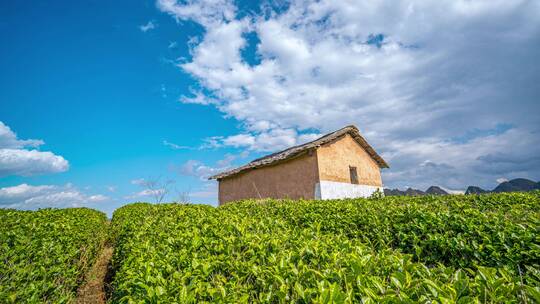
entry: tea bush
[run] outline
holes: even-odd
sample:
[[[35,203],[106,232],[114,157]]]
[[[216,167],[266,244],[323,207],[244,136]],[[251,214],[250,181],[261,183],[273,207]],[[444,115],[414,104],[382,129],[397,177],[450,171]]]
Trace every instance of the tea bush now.
[[[106,218],[105,214],[94,210],[83,208],[71,209],[44,209],[37,211],[21,211],[0,209],[0,303],[19,303],[23,302],[32,303],[62,303],[71,302],[74,298],[76,290],[83,279],[87,270],[95,259],[102,247],[107,234]]]
[[[196,303],[207,302],[230,303],[312,303],[529,303],[540,302],[539,233],[540,198],[538,192],[525,194],[507,194],[472,196],[450,196],[414,198],[396,197],[326,201],[244,201],[217,208],[202,205],[148,204],[133,204],[119,209],[114,213],[112,227],[116,246],[113,258],[114,275],[112,301],[122,303]]]
[[[344,235],[350,238],[359,239],[376,248],[385,248],[390,247],[413,255],[415,260],[432,265],[438,263],[458,267],[473,267],[477,265],[497,267],[505,265],[513,267],[529,265],[540,262],[539,238],[540,234],[540,191],[529,193],[504,193],[500,194],[461,196],[389,197],[378,200],[368,200],[364,199],[325,201],[302,201],[291,203],[287,201],[267,201],[264,208],[257,208],[260,204],[256,202],[245,202],[241,204],[230,204],[222,207],[236,213],[245,213],[257,218],[265,218],[269,216],[282,219],[294,227],[318,229],[322,232]]]

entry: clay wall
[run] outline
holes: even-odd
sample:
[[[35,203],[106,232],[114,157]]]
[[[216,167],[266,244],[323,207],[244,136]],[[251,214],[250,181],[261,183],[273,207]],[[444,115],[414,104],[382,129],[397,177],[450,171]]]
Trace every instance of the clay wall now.
[[[219,201],[220,205],[227,202],[232,201],[251,198],[270,198],[313,199],[315,194],[315,188],[318,181],[317,158],[315,151],[280,163],[269,166],[253,169],[237,175],[225,178],[219,181]]]
[[[357,168],[358,180],[361,185],[377,186],[382,187],[382,181],[379,166],[363,148],[347,133],[345,136],[331,143],[321,146],[317,151],[319,179],[322,181],[331,181],[336,182],[351,183],[349,166],[353,166]]]

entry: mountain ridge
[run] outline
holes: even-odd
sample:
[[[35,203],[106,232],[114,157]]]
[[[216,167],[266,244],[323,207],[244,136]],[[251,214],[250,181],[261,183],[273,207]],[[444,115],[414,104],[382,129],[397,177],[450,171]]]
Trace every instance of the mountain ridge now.
[[[536,190],[540,190],[540,182],[535,182],[531,180],[523,178],[518,178],[507,181],[504,181],[491,190],[486,190],[477,186],[468,186],[464,194],[474,194],[510,192],[524,192]],[[384,188],[384,194],[387,196],[411,196],[434,195],[447,195],[451,193],[438,186],[432,185],[424,191],[416,189],[410,187],[404,190]]]

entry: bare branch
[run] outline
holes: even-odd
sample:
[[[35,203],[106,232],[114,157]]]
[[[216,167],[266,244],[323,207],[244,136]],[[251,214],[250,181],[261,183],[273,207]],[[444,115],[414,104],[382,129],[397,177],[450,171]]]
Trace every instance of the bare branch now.
[[[177,203],[181,203],[188,204],[190,203],[190,188],[186,189],[188,190],[181,191],[176,188],[174,189],[175,193],[175,197],[173,201]]]
[[[170,191],[170,186],[176,181],[170,179],[163,181],[161,175],[156,178],[150,177],[141,181],[140,185],[145,188],[150,196],[154,199],[155,203],[161,203],[165,198]]]

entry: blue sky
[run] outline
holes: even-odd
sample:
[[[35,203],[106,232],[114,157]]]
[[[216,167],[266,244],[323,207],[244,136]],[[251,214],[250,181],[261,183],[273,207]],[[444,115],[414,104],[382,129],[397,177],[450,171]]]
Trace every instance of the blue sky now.
[[[470,4],[466,1],[444,1],[436,6],[417,1],[389,5],[360,2],[354,5],[329,2],[231,2],[223,0],[190,2],[160,1],[95,1],[1,2],[0,7],[0,91],[0,149],[5,149],[0,162],[0,205],[25,208],[52,206],[88,205],[108,212],[129,201],[152,200],[135,181],[142,179],[174,180],[168,199],[188,191],[191,202],[216,204],[215,184],[204,181],[209,174],[240,164],[267,153],[297,144],[352,123],[357,125],[366,137],[392,166],[382,175],[386,187],[426,187],[434,183],[450,189],[462,189],[471,184],[491,188],[501,180],[517,177],[540,178],[538,63],[537,55],[540,50],[540,18],[535,1]],[[418,21],[414,14],[423,15],[428,22]],[[21,163],[10,163],[14,154]],[[43,144],[24,140],[42,140]]]
[[[237,123],[232,119],[224,119],[220,112],[212,108],[180,103],[177,98],[194,83],[190,76],[182,72],[171,63],[179,57],[189,56],[187,42],[190,37],[200,35],[202,29],[194,23],[177,24],[175,20],[157,10],[152,0],[138,3],[130,1],[98,2],[94,1],[72,2],[53,1],[36,3],[20,2],[2,2],[0,28],[0,62],[1,120],[21,138],[38,138],[46,142],[40,149],[60,155],[69,162],[69,170],[61,173],[30,176],[13,175],[0,178],[0,186],[5,187],[25,183],[33,185],[61,185],[72,183],[81,189],[91,187],[87,192],[121,197],[137,190],[138,186],[130,184],[131,180],[148,177],[166,176],[177,180],[178,187],[187,190],[198,186],[199,180],[172,172],[169,167],[178,166],[190,158],[197,158],[201,153],[196,150],[175,150],[162,144],[163,140],[194,147],[200,145],[203,138],[234,133]],[[211,162],[221,159],[225,151],[206,150],[202,159]],[[149,22],[157,24],[155,29],[144,32],[138,27]],[[108,186],[118,187],[116,193],[106,193]],[[118,14],[128,5],[130,12]],[[175,42],[177,47],[168,47]]]

